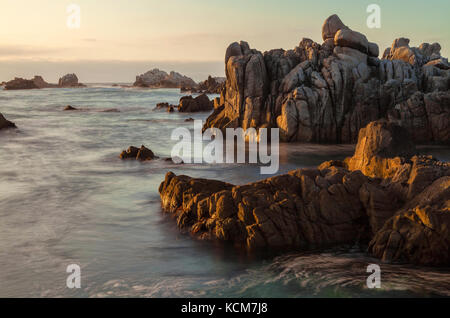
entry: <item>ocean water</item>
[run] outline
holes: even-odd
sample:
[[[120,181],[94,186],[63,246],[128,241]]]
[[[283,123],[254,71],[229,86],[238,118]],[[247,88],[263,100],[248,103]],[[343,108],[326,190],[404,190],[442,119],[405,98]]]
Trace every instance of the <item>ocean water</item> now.
[[[450,269],[421,268],[413,266],[380,264],[382,288],[373,290],[366,287],[367,265],[380,262],[366,254],[364,250],[342,248],[311,253],[292,252],[275,256],[251,257],[233,249],[195,240],[179,232],[174,221],[161,211],[158,187],[167,171],[199,177],[218,179],[237,184],[255,181],[263,178],[257,165],[219,165],[197,164],[174,165],[162,159],[144,163],[119,160],[118,153],[132,145],[145,145],[161,157],[168,157],[175,141],[170,140],[172,129],[179,127],[194,128],[185,118],[206,119],[207,113],[188,114],[170,113],[152,110],[158,102],[177,103],[181,95],[177,90],[166,89],[148,90],[113,87],[106,85],[92,85],[88,88],[15,91],[0,91],[0,112],[20,128],[0,132],[0,297],[317,297],[359,297],[450,296]],[[279,174],[300,167],[315,166],[325,160],[343,158],[352,154],[353,145],[323,145],[281,144]],[[81,268],[81,289],[68,289],[66,267],[77,263]],[[422,150],[448,162],[450,150],[442,147],[427,147]],[[69,104],[82,110],[73,112],[61,111]]]

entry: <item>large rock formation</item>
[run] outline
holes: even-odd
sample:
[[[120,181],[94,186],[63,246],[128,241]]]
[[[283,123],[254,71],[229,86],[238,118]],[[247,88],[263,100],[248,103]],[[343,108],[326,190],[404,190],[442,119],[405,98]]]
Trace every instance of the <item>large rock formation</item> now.
[[[0,130],[10,128],[16,128],[16,126],[13,122],[9,121],[0,113]]]
[[[192,79],[179,73],[171,71],[170,74],[156,68],[136,77],[136,80],[133,86],[141,87],[160,88],[171,88],[192,87],[196,87],[197,85]]]
[[[450,165],[425,156],[401,157],[396,155],[411,155],[415,148],[408,140],[406,130],[385,121],[369,124],[360,134],[358,145],[354,156],[343,161],[327,161],[315,169],[298,169],[282,175],[246,185],[238,186],[218,181],[179,176],[169,172],[159,188],[163,209],[175,217],[180,228],[188,230],[193,236],[202,239],[225,241],[253,250],[264,248],[280,249],[285,248],[312,249],[347,244],[368,244],[370,252],[384,261],[394,262],[399,261],[430,265],[450,265]],[[402,144],[398,136],[406,137]]]
[[[60,78],[58,83],[58,87],[83,87],[86,85],[79,83],[77,75],[72,73],[73,74],[67,74]]]
[[[382,59],[378,59],[379,51],[378,45],[369,41],[364,35],[345,26],[337,15],[333,15],[324,22],[322,33],[324,42],[320,44],[305,38],[292,50],[277,49],[262,53],[249,47],[246,42],[233,43],[228,47],[225,57],[226,83],[216,110],[208,119],[204,127],[231,128],[240,127],[244,128],[279,127],[282,141],[323,142],[356,142],[359,130],[370,122],[382,118],[386,118],[406,128],[416,142],[429,142],[450,143],[450,66],[447,59],[440,56],[440,45],[424,43],[417,48],[409,46],[409,40],[403,38],[395,40],[391,47],[384,52]]]

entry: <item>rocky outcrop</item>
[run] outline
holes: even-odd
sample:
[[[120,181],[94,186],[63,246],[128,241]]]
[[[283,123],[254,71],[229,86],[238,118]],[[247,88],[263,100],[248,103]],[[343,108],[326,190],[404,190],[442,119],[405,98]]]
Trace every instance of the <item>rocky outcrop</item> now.
[[[369,252],[387,262],[406,262],[428,265],[450,265],[450,165],[425,156],[403,157],[414,153],[414,147],[405,138],[403,146],[398,136],[407,137],[407,131],[386,121],[372,123],[361,131],[357,148],[354,156],[343,161],[326,161],[317,168],[300,169],[264,180],[240,186],[217,181],[175,175],[171,171],[167,174],[159,189],[163,209],[177,220],[178,226],[200,239],[224,241],[252,250],[263,248],[277,249],[294,248],[307,250],[345,244],[368,244]]]
[[[167,103],[158,103],[155,108],[155,110],[159,110],[164,109],[168,112],[174,112],[176,108],[180,112],[200,112],[211,111],[213,108],[214,102],[209,100],[208,96],[206,94],[202,94],[194,98],[195,97],[189,96],[184,96],[180,98],[179,105],[174,105]]]
[[[356,142],[359,130],[372,121],[384,118],[406,128],[416,142],[432,142],[450,144],[449,132],[450,104],[450,71],[448,61],[440,55],[440,45],[425,43],[416,48],[409,46],[409,39],[396,39],[380,60],[378,45],[369,41],[364,35],[351,29],[342,22],[336,14],[326,20],[322,28],[323,44],[305,38],[293,50],[271,50],[263,53],[250,48],[247,42],[233,43],[228,47],[225,56],[226,83],[215,111],[208,119],[204,128],[215,127],[222,129],[239,127],[246,128],[274,127],[280,129],[280,137],[284,141],[321,142],[346,143]]]
[[[12,80],[5,83],[4,88],[6,90],[12,90],[31,89],[37,89],[39,88],[34,81],[16,77],[16,78]]]
[[[72,73],[73,74],[67,74],[60,78],[58,83],[58,87],[66,88],[75,87],[83,87],[86,85],[79,83],[77,75]]]
[[[156,158],[157,158],[151,150],[150,150],[143,145],[139,148],[132,146],[130,146],[125,152],[125,150],[119,155],[120,159],[124,160],[127,159],[132,159],[141,161],[145,161],[152,160]]]
[[[52,84],[45,81],[42,76],[37,75],[32,79],[29,80],[21,78],[15,78],[15,79],[5,83],[4,86],[6,90],[32,89],[54,88],[61,87],[81,87],[85,85],[78,83],[78,79],[75,74],[68,74],[59,79],[59,84]]]
[[[42,89],[43,88],[54,88],[58,86],[55,84],[51,84],[47,82],[41,76],[35,75],[37,76],[34,76],[33,80],[32,80],[37,87]]]
[[[191,96],[185,96],[181,98],[179,103],[178,110],[180,112],[196,112],[211,111],[213,108],[213,102],[211,102],[206,94],[202,94],[194,98]]]
[[[173,107],[175,106],[166,102],[161,102],[163,103],[158,103],[155,108],[155,110],[167,110],[171,107]]]
[[[196,87],[197,85],[192,79],[179,73],[171,71],[170,74],[156,68],[136,77],[136,82],[132,85],[138,87],[161,88],[171,88],[192,87]]]
[[[0,113],[0,130],[11,128],[16,128],[16,126],[13,122],[9,121]]]
[[[224,90],[226,78],[220,77],[216,77],[208,76],[208,79],[204,81],[199,83],[196,87],[182,87],[180,92],[184,92],[189,91],[190,93],[219,94]]]

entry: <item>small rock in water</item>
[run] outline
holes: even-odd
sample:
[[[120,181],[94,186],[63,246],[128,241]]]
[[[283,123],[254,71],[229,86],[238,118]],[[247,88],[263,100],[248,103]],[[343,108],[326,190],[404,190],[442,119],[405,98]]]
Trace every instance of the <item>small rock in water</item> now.
[[[189,118],[184,120],[186,121],[184,122],[191,122],[195,120],[193,118]]]
[[[172,158],[170,157],[163,159],[167,162],[171,162],[175,164],[184,164],[183,160],[179,157],[176,156]]]
[[[132,146],[130,146],[126,151],[124,150],[119,156],[122,160],[129,159],[133,159],[143,161],[152,160],[156,158],[156,157],[153,152],[149,149],[143,145],[139,148]]]
[[[73,107],[70,105],[69,105],[65,107],[64,110],[65,111],[70,111],[79,110],[77,108]]]

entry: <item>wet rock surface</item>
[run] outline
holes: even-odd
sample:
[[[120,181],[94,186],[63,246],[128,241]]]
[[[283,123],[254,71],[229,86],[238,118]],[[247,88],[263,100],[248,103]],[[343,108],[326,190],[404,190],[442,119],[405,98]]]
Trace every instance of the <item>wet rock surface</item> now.
[[[408,136],[406,130],[385,121],[371,123],[361,131],[357,148],[354,156],[343,161],[327,161],[316,168],[298,169],[285,174],[245,185],[234,185],[219,181],[179,176],[169,172],[159,188],[163,209],[177,220],[178,226],[200,239],[225,241],[252,251],[260,249],[310,249],[348,244],[368,244],[370,253],[386,262],[406,262],[418,264],[444,266],[450,265],[450,164],[425,156],[400,157],[414,154],[414,148],[406,139],[403,146],[397,136]]]
[[[416,142],[450,144],[449,116],[450,112],[450,73],[448,60],[440,55],[440,44],[423,43],[418,47],[410,47],[409,39],[399,38],[378,58],[380,51],[377,44],[369,41],[364,35],[351,29],[342,22],[336,14],[325,20],[322,30],[324,43],[320,44],[305,38],[292,50],[275,49],[263,53],[251,48],[247,42],[234,42],[227,49],[225,59],[226,83],[214,111],[205,124],[205,128],[212,127],[223,129],[240,127],[245,128],[278,127],[283,141],[350,143],[357,141],[359,130],[372,121],[385,118],[405,128]]]

